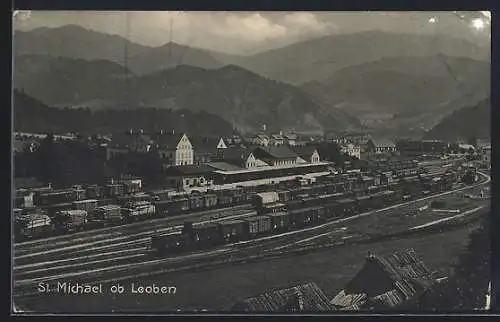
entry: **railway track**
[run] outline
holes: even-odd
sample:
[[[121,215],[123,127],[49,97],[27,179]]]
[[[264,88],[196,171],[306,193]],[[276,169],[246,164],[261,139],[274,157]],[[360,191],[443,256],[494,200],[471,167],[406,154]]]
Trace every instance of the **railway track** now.
[[[282,251],[293,246],[325,236],[338,234],[339,238],[348,237],[344,229],[349,222],[353,223],[363,218],[376,215],[381,216],[411,204],[416,204],[439,198],[487,184],[490,180],[489,176],[482,174],[486,180],[478,184],[431,196],[402,203],[382,209],[371,211],[319,225],[276,235],[266,236],[252,240],[233,243],[219,248],[167,258],[153,258],[148,254],[146,247],[150,235],[158,231],[156,223],[165,223],[170,221],[151,221],[142,228],[138,223],[128,226],[138,230],[134,235],[121,239],[116,238],[125,237],[123,232],[119,235],[112,235],[108,237],[81,234],[72,240],[69,235],[61,239],[50,239],[55,245],[46,244],[36,241],[20,245],[14,259],[14,275],[16,295],[31,294],[37,283],[41,281],[56,280],[64,280],[76,278],[80,281],[87,280],[91,281],[118,278],[129,275],[149,274],[168,269],[205,262],[214,262],[243,257],[270,250]],[[233,214],[232,218],[244,217],[246,209],[242,206],[241,213]],[[178,234],[179,226],[170,232]],[[204,217],[211,215],[205,213]]]

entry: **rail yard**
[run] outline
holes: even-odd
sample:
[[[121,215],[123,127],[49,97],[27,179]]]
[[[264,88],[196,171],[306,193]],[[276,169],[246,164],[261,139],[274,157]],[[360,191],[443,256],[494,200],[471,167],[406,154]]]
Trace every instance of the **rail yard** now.
[[[414,193],[408,199],[406,190],[390,200],[365,207],[360,207],[360,196],[347,195],[357,202],[357,209],[345,211],[341,214],[336,210],[335,215],[328,216],[328,206],[323,197],[329,193],[324,191],[310,198],[314,206],[310,206],[302,199],[301,206],[295,206],[297,213],[307,213],[305,209],[322,208],[317,216],[311,211],[308,222],[272,232],[268,231],[250,236],[239,236],[233,232],[219,241],[183,249],[177,238],[193,240],[193,234],[186,231],[186,226],[199,227],[215,226],[223,228],[226,223],[245,222],[271,214],[275,217],[286,210],[278,207],[272,212],[263,212],[252,204],[243,202],[238,205],[169,217],[149,219],[140,222],[130,223],[21,242],[14,245],[14,297],[28,305],[37,301],[42,297],[57,296],[57,294],[40,293],[39,283],[71,282],[92,284],[134,279],[145,279],[153,276],[205,267],[218,267],[230,264],[280,257],[295,253],[307,253],[326,248],[348,248],[358,244],[376,242],[413,235],[433,234],[457,227],[465,226],[489,212],[489,198],[470,198],[488,190],[490,179],[488,173],[478,172],[478,179],[475,183],[458,185],[418,195]],[[165,240],[176,240],[174,247],[162,252],[155,249],[153,239]],[[450,206],[438,206],[437,201]],[[298,223],[292,215],[290,222]]]

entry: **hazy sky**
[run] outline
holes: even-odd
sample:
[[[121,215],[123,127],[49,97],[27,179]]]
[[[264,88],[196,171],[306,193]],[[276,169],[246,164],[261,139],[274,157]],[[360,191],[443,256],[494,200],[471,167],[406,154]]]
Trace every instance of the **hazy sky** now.
[[[170,41],[170,31],[172,26],[172,41],[183,44],[225,52],[246,54],[279,46],[317,36],[373,30],[379,30],[391,32],[420,33],[434,33],[439,32],[480,43],[489,44],[490,35],[489,16],[488,12],[207,12],[147,12],[75,11],[71,12],[57,11],[26,11],[15,13],[14,29],[28,30],[40,27],[56,27],[68,24],[75,24],[101,32],[125,36],[133,41],[144,45],[159,46]],[[126,18],[129,22],[129,32],[127,35]]]

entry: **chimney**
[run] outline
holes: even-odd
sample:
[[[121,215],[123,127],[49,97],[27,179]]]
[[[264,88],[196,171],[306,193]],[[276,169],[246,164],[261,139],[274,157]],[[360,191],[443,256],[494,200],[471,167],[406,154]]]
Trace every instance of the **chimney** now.
[[[52,188],[52,184],[50,181],[48,184],[48,188],[51,189]]]
[[[163,135],[164,134],[164,130],[162,128],[160,131],[160,135]]]
[[[176,134],[175,133],[175,129],[172,129],[172,135]]]

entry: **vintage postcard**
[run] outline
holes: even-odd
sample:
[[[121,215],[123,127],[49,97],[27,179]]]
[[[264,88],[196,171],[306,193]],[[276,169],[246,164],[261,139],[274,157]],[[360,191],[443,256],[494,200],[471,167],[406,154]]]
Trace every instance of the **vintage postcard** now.
[[[489,219],[491,194],[490,80],[491,58],[490,12],[330,12],[14,11],[13,16],[13,125],[12,312],[41,314],[170,313],[267,314],[469,312],[488,312],[491,292]]]

